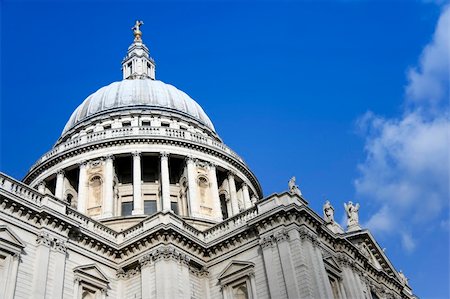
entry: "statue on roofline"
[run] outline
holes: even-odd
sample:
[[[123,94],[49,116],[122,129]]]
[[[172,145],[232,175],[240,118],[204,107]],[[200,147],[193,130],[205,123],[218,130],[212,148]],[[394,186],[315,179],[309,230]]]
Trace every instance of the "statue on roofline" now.
[[[296,186],[296,179],[294,175],[289,181],[288,185],[290,193],[295,194],[299,196],[302,196],[302,194],[298,186],[297,184]]]
[[[333,207],[327,199],[323,207],[324,219],[326,223],[330,223],[333,224],[334,222],[334,209]]]
[[[359,219],[358,215],[359,209],[359,204],[353,205],[353,202],[349,200],[348,204],[345,204],[344,202],[344,206],[347,216],[347,226],[350,227],[355,226],[359,226]]]

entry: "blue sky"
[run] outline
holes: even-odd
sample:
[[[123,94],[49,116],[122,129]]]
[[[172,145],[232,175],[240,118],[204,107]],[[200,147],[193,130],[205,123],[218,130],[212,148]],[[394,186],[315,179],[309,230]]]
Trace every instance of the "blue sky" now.
[[[448,65],[449,8],[441,1],[289,1],[284,2],[230,1],[193,2],[107,1],[5,1],[1,1],[1,135],[0,170],[20,180],[32,164],[54,144],[73,110],[90,94],[105,85],[121,79],[120,63],[132,39],[131,27],[136,19],[144,19],[143,38],[157,64],[157,79],[174,85],[196,99],[210,117],[223,140],[244,158],[261,182],[265,195],[286,190],[289,178],[295,175],[302,191],[312,207],[321,214],[323,201],[328,198],[334,206],[339,220],[343,215],[343,202],[351,200],[361,203],[360,220],[366,227],[370,227],[395,266],[404,271],[416,293],[422,298],[449,298],[449,231],[448,90],[449,86]]]

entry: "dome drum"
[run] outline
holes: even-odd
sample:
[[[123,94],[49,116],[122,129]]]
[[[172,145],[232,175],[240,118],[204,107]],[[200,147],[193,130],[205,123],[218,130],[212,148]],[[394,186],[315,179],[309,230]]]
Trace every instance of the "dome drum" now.
[[[133,225],[144,217],[160,211],[170,211],[188,220],[199,229],[205,229],[214,224],[253,206],[259,197],[258,190],[242,172],[216,159],[209,159],[207,154],[193,156],[188,154],[196,152],[189,150],[176,152],[170,147],[157,146],[165,152],[152,152],[148,145],[122,148],[122,152],[116,149],[102,150],[103,156],[95,156],[95,152],[85,155],[79,155],[73,159],[58,164],[39,176],[31,185],[36,187],[43,193],[51,194],[65,201],[80,212],[88,216],[106,223],[113,229],[124,228]],[[125,152],[131,148],[132,152]]]

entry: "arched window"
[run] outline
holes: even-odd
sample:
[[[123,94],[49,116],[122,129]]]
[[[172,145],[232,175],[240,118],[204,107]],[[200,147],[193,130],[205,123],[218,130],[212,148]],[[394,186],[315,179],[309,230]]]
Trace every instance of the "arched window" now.
[[[66,201],[71,207],[72,205],[73,195],[69,193],[69,194],[66,195]]]
[[[219,195],[220,201],[221,209],[223,220],[227,219],[229,217],[228,212],[228,210],[226,196],[225,194],[221,194]]]
[[[250,298],[248,296],[247,283],[245,282],[233,288],[233,299],[246,299]]]
[[[98,175],[94,175],[89,181],[89,196],[87,208],[88,214],[88,215],[92,216],[101,214],[101,210],[103,195],[102,180],[100,176]]]

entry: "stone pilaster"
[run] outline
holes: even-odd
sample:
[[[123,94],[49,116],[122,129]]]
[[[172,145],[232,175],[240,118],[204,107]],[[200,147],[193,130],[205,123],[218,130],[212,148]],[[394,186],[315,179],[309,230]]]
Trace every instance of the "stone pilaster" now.
[[[117,298],[125,298],[126,294],[125,293],[125,284],[126,272],[121,268],[117,271],[116,275],[117,281]],[[144,298],[143,296],[142,298]]]
[[[7,269],[6,273],[4,272],[5,277],[4,279],[6,282],[3,289],[4,293],[4,299],[14,299],[14,295],[16,286],[18,270],[18,268],[20,260],[20,254],[16,253],[11,255],[11,263],[9,269]]]
[[[283,275],[285,280],[286,290],[289,299],[293,299],[300,298],[298,284],[297,286],[296,276],[292,260],[292,257],[289,244],[289,235],[287,231],[283,230],[276,233],[274,237],[277,244]]]
[[[135,215],[140,215],[144,214],[142,198],[141,167],[141,154],[138,152],[134,152],[133,155],[133,209],[132,214]]]
[[[37,237],[36,242],[37,242],[36,253],[36,257],[34,266],[33,285],[32,289],[33,299],[45,299],[46,290],[48,274],[48,267],[49,263],[50,249],[52,244],[52,240],[50,236],[45,232],[41,232]]]
[[[303,248],[305,252],[307,263],[308,261],[310,271],[308,272],[312,279],[313,285],[312,289],[316,290],[316,295],[313,297],[325,298],[329,298],[327,290],[326,292],[327,287],[329,290],[329,282],[324,280],[321,274],[320,270],[320,266],[318,265],[316,251],[315,253],[315,248],[318,244],[317,236],[307,229],[308,228],[303,227],[299,229],[300,239],[301,237],[302,241]]]
[[[267,280],[269,288],[270,296],[272,298],[279,298],[281,293],[281,289],[278,283],[278,279],[277,270],[273,268],[274,262],[274,250],[275,242],[273,236],[265,236],[260,241],[260,245],[262,250],[263,256],[264,266]]]
[[[105,157],[105,170],[104,191],[104,195],[103,214],[103,218],[108,218],[113,216],[114,196],[113,184],[114,178],[114,172],[113,161],[114,157],[111,155],[109,155]]]
[[[148,254],[144,256],[139,260],[141,271],[141,289],[142,299],[151,299],[152,289],[155,287],[151,280],[151,272],[154,271],[154,266],[152,262],[152,258],[150,254]]]
[[[63,298],[64,280],[65,276],[66,258],[66,254],[67,250],[65,242],[61,240],[55,240],[53,244],[52,257],[55,263],[55,268],[53,280],[53,288],[52,295],[56,298]]]
[[[161,153],[160,157],[161,179],[161,188],[162,206],[162,210],[165,211],[171,211],[170,189],[169,168],[169,157],[167,153]]]
[[[311,274],[311,268],[309,264],[308,257],[304,248],[303,242],[304,242],[303,238],[300,238],[300,234],[298,230],[291,230],[289,233],[291,245],[291,253],[294,253],[298,255],[297,265],[296,263],[295,266],[297,277],[297,281],[299,289],[300,294],[300,298],[314,298],[314,293],[312,288],[313,278]]]

